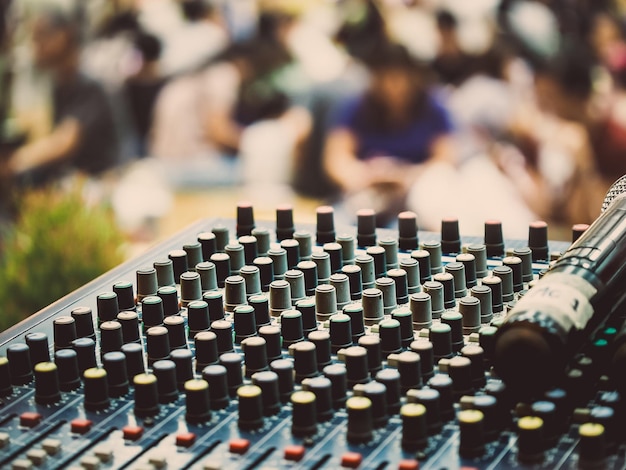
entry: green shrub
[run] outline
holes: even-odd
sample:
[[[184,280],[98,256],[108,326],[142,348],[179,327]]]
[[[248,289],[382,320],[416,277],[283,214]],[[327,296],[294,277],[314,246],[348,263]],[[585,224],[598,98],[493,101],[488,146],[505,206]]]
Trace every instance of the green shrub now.
[[[0,257],[0,332],[91,280],[119,263],[123,258],[121,250],[123,239],[115,224],[109,209],[100,205],[86,206],[78,188],[69,192],[56,192],[49,189],[29,193],[23,196],[19,204],[20,217],[7,234]]]

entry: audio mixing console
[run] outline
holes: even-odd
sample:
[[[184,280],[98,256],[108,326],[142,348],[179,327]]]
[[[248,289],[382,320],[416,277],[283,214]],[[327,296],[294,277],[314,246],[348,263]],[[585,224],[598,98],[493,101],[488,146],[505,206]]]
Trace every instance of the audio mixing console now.
[[[415,215],[400,213],[397,231],[376,229],[374,213],[365,209],[358,214],[358,227],[336,227],[331,208],[318,208],[316,226],[294,224],[291,208],[279,207],[276,222],[255,222],[251,205],[241,203],[233,220],[203,220],[136,259],[119,266],[0,335],[0,468],[15,469],[314,469],[625,468],[623,390],[609,368],[611,348],[621,340],[617,318],[598,331],[552,389],[524,403],[517,403],[515,390],[509,390],[492,370],[494,335],[505,314],[570,243],[547,241],[547,228],[542,222],[531,225],[528,241],[503,241],[500,223],[486,222],[484,239],[460,237],[456,220],[443,220],[441,234],[418,231]]]

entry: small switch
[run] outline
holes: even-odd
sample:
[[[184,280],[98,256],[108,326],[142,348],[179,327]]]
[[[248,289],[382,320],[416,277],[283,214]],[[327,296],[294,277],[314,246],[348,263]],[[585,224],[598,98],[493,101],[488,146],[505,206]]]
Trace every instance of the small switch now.
[[[4,432],[0,432],[0,449],[1,449],[9,445],[10,441],[10,437],[8,433]]]
[[[143,432],[143,428],[138,426],[132,426],[128,425],[130,426],[125,426],[122,430],[124,439],[129,440],[135,441],[137,440],[142,436]]]
[[[30,460],[26,459],[18,459],[13,462],[11,466],[12,470],[28,470],[32,469],[33,465],[33,464]]]
[[[176,439],[176,445],[179,446],[186,447],[190,447],[195,442],[196,436],[194,433],[188,432],[185,432],[177,434]]]
[[[304,446],[296,445],[290,445],[285,447],[284,454],[284,459],[292,461],[299,461],[304,457],[305,451]]]
[[[419,462],[416,460],[403,460],[399,463],[398,468],[398,470],[418,470],[419,468]]]
[[[149,463],[156,468],[159,469],[165,468],[167,464],[167,460],[165,456],[161,455],[157,455],[149,458]]]
[[[347,452],[342,456],[341,461],[341,466],[349,468],[358,468],[362,461],[362,454],[355,452]]]
[[[100,467],[100,461],[97,457],[93,456],[89,455],[91,456],[86,456],[81,459],[80,462],[83,467],[88,470],[98,470]]]
[[[25,412],[20,415],[20,425],[27,427],[33,427],[39,424],[42,419],[42,415],[38,413],[34,412]]]
[[[48,438],[49,439],[45,439],[42,443],[42,448],[50,455],[54,455],[58,453],[60,451],[61,447],[61,441],[56,439]]]
[[[247,452],[250,446],[250,441],[246,439],[240,439],[234,439],[230,440],[229,445],[229,451],[232,453],[243,454]]]
[[[90,431],[92,425],[92,421],[86,419],[82,419],[78,418],[71,421],[71,432],[78,434],[84,434]]]
[[[46,460],[48,454],[42,449],[30,449],[26,454],[26,456],[34,465],[39,466],[44,464]]]
[[[94,455],[99,458],[101,462],[106,463],[112,460],[113,456],[113,452],[112,451],[109,447],[105,446],[99,446],[94,449]]]

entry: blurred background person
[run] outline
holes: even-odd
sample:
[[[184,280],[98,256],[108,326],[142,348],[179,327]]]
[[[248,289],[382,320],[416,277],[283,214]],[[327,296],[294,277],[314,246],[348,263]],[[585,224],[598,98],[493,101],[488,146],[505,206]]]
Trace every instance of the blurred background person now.
[[[167,172],[175,184],[218,185],[231,184],[243,180],[251,184],[269,178],[270,183],[289,184],[294,156],[308,134],[308,120],[306,111],[294,105],[288,93],[288,85],[281,81],[283,71],[292,64],[292,58],[285,44],[286,34],[293,21],[292,16],[274,12],[269,12],[260,18],[257,35],[252,40],[232,44],[205,67],[194,73],[183,75],[165,87],[156,105],[152,133],[151,154],[155,156],[168,168]]]
[[[153,118],[155,104],[162,89],[169,78],[163,73],[160,60],[162,49],[161,41],[155,36],[149,33],[139,32],[134,39],[134,45],[137,53],[136,58],[136,70],[125,81],[123,87],[123,95],[126,101],[136,139],[134,154],[140,157],[146,156],[148,151],[148,143],[149,133]]]
[[[339,109],[334,127],[328,136],[324,160],[326,171],[338,184],[346,197],[359,204],[375,208],[379,215],[378,219],[382,223],[403,208],[406,192],[425,166],[435,162],[454,165],[456,159],[450,137],[453,128],[449,114],[435,96],[429,93],[429,83],[424,68],[417,63],[403,46],[389,43],[381,43],[368,52],[366,63],[371,73],[371,85],[365,93],[347,102]]]
[[[51,110],[53,127],[47,135],[17,149],[8,160],[8,170],[15,179],[28,183],[40,184],[58,177],[70,171],[77,171],[95,176],[115,166],[118,161],[118,140],[111,105],[103,88],[95,81],[82,73],[80,67],[81,38],[78,19],[58,10],[47,10],[39,13],[33,24],[32,36],[35,65],[43,72],[49,74],[52,84]]]
[[[219,11],[210,0],[181,0],[179,3],[183,20],[180,25],[167,34],[164,41],[165,45],[161,62],[161,66],[164,74],[172,76],[195,71],[206,64],[228,45],[228,37],[223,20]]]
[[[471,56],[462,49],[458,33],[458,22],[453,13],[447,10],[438,10],[436,13],[436,20],[439,42],[436,54],[430,65],[437,76],[437,81],[443,85],[458,86],[473,73],[474,62]]]
[[[593,117],[593,72],[594,61],[588,50],[582,43],[563,44],[556,56],[536,64],[534,87],[536,108],[527,107],[514,124],[513,131],[525,145],[527,166],[535,171],[542,183],[543,190],[535,193],[536,200],[534,206],[542,217],[571,224],[578,220],[589,220],[598,215],[604,191],[599,184],[596,159],[598,153],[594,151],[592,137]]]

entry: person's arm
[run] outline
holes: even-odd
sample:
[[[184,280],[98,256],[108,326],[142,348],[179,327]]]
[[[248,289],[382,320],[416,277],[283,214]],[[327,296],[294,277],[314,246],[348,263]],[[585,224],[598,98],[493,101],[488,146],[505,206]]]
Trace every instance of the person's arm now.
[[[443,134],[435,139],[431,145],[430,157],[425,163],[447,163],[454,166],[456,161],[455,157],[454,138],[449,134]]]
[[[9,160],[8,165],[9,172],[16,175],[25,173],[52,163],[59,162],[69,158],[80,142],[81,126],[78,120],[74,118],[66,118],[47,136],[34,142],[25,145],[21,147],[13,154]]]
[[[357,140],[353,133],[347,129],[343,128],[338,128],[331,131],[327,137],[323,160],[323,166],[328,176],[340,186],[343,191],[348,192],[356,191],[364,188],[370,185],[370,177],[367,165],[358,160],[356,153],[357,145]]]
[[[454,140],[450,134],[443,134],[434,140],[430,147],[430,156],[424,163],[396,164],[396,169],[395,171],[398,183],[403,185],[405,188],[409,188],[418,178],[425,168],[432,164],[446,164],[454,167],[456,161],[455,158]]]
[[[571,145],[575,164],[575,171],[569,183],[565,197],[565,208],[569,220],[573,223],[589,223],[599,216],[600,210],[605,192],[594,160],[592,147],[586,129],[577,124],[569,123],[564,126],[563,139]]]
[[[527,207],[541,219],[547,219],[551,217],[552,209],[554,202],[554,198],[547,182],[542,176],[538,170],[528,163],[521,152],[515,145],[495,143],[491,147],[490,152],[498,169],[510,180],[511,185],[511,189],[516,191],[525,203]]]
[[[210,112],[206,120],[207,138],[218,147],[235,151],[239,149],[242,133],[242,129],[231,117],[231,110],[225,109],[215,109]]]
[[[222,63],[210,67],[201,77],[201,90],[199,101],[204,109],[202,118],[204,123],[206,139],[216,146],[231,151],[238,151],[240,145],[243,128],[233,118],[239,95],[239,89],[241,85],[241,73],[234,64]]]

